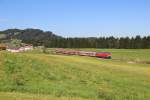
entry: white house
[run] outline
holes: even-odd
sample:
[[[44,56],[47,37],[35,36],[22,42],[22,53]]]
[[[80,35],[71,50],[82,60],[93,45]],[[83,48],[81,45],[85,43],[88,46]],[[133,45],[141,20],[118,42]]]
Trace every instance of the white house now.
[[[6,50],[14,53],[17,52],[21,52],[31,50],[33,50],[33,46],[32,45],[28,45],[26,44],[25,46],[18,48],[7,48]]]

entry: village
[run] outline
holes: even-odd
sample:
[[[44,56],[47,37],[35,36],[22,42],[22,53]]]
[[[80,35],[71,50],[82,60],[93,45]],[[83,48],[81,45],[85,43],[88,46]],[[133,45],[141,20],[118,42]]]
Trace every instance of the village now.
[[[9,42],[5,43],[1,43],[0,46],[0,50],[4,50],[15,53],[18,52],[22,52],[30,50],[33,50],[33,45],[31,44],[23,43],[19,40],[13,39],[15,40],[11,40],[11,42],[7,43]]]
[[[15,53],[16,52],[21,52],[31,50],[33,50],[33,46],[29,44],[27,44],[23,46],[18,48],[12,48],[4,45],[0,45],[0,50],[4,50]]]

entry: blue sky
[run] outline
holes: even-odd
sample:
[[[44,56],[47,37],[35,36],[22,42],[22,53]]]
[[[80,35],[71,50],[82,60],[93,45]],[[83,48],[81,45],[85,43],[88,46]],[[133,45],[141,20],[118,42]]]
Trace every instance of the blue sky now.
[[[150,35],[150,0],[0,0],[0,30],[2,30],[10,28],[18,28],[22,29],[29,28],[38,28],[47,31],[51,31],[59,35],[67,37],[91,37],[108,36],[112,36],[112,35],[117,37],[124,36],[131,36],[140,35],[144,36],[146,35]]]

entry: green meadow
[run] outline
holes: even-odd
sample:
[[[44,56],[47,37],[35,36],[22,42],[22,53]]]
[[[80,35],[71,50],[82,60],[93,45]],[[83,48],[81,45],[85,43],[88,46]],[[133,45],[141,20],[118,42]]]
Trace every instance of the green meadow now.
[[[45,54],[39,51],[26,52],[22,53],[11,53],[4,51],[0,51],[0,100],[150,100],[150,49],[88,49],[79,49],[87,51],[108,52],[112,52],[112,59],[101,59],[93,57],[77,56],[58,55],[50,54]]]

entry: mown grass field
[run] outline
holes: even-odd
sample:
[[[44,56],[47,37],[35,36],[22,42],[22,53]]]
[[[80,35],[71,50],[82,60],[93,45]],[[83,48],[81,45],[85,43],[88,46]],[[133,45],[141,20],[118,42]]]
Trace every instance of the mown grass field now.
[[[83,49],[86,50],[110,52],[113,54],[112,59],[100,59],[92,57],[70,56],[60,55],[44,54],[36,51],[23,53],[11,53],[0,51],[0,100],[60,100],[118,100],[150,100],[150,49],[141,49],[137,50],[133,49]]]

